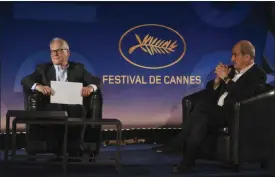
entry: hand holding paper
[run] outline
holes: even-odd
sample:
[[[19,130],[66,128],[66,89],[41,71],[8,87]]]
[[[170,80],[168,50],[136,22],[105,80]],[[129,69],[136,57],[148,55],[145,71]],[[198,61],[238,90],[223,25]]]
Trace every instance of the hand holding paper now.
[[[81,96],[83,85],[82,83],[71,82],[67,82],[51,81],[51,87],[54,92],[52,96],[51,94],[50,102],[52,103],[65,104],[70,104],[74,105],[78,104],[82,105],[83,103],[83,97]]]
[[[93,90],[93,88],[88,86],[89,87],[84,87],[83,86],[81,95],[84,97],[86,97],[90,95]]]

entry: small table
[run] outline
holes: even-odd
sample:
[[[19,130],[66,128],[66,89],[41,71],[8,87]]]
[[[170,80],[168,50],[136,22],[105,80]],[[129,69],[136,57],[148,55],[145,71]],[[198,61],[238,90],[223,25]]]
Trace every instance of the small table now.
[[[84,157],[68,157],[67,152],[68,125],[112,125],[116,126],[117,132],[117,139],[116,158],[114,158],[116,166],[116,169],[120,175],[121,167],[121,160],[120,147],[122,139],[122,122],[117,119],[90,120],[85,118],[68,118],[67,112],[63,111],[35,111],[31,112],[27,111],[9,110],[6,116],[6,131],[5,154],[5,161],[8,162],[9,143],[9,139],[8,137],[10,133],[10,117],[15,117],[12,123],[12,159],[15,159],[17,157],[15,148],[16,144],[16,126],[18,123],[31,124],[60,124],[65,125],[64,140],[64,145],[63,160],[62,162],[64,174],[67,172],[67,164],[100,164],[100,163],[82,162],[68,162],[68,158],[84,160],[88,158]],[[23,155],[26,157],[32,157],[36,158],[40,156]],[[108,163],[102,163],[101,164],[105,165]],[[93,159],[92,157],[88,159]],[[56,163],[55,161],[51,163]]]
[[[29,112],[31,111],[17,110],[9,110],[6,115],[6,133],[5,150],[5,154],[4,159],[6,163],[8,160],[9,146],[10,124],[10,117],[14,117],[12,124],[12,159],[19,157],[18,154],[16,157],[16,126],[18,123],[31,124],[60,124],[65,125],[64,140],[64,150],[63,155],[64,157],[62,162],[61,163],[63,167],[64,172],[68,171],[67,170],[67,139],[68,130],[67,129],[68,116],[66,111],[35,111]],[[20,156],[29,157],[30,157],[36,158],[40,156],[34,155],[36,156],[28,155],[20,155]]]
[[[116,126],[117,132],[117,137],[116,154],[116,158],[112,159],[116,161],[115,163],[116,165],[116,169],[120,175],[121,167],[121,156],[120,147],[122,140],[122,124],[120,120],[116,119],[110,119],[110,118],[99,120],[91,120],[83,118],[68,118],[68,125],[112,125]],[[84,162],[66,162],[69,164],[100,164],[98,163],[93,163],[82,161]],[[84,157],[73,157],[73,159],[77,159],[84,160],[88,158]],[[101,163],[104,165],[106,165],[106,163]]]

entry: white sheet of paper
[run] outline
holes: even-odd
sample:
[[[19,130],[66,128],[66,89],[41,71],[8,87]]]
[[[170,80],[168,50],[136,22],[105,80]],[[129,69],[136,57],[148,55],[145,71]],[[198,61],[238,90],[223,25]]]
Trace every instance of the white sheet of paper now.
[[[65,82],[51,81],[51,88],[53,89],[54,93],[55,94],[51,95],[50,100],[51,103],[66,104],[70,104],[74,105],[78,104],[82,105],[83,103],[83,97],[81,96],[81,92],[83,85],[83,83],[69,82]]]

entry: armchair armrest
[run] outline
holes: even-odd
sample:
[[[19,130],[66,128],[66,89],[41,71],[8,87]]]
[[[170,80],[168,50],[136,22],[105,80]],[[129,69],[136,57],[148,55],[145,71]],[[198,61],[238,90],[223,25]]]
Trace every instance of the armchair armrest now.
[[[194,103],[201,99],[203,95],[204,96],[207,92],[207,89],[202,89],[204,90],[199,91],[184,97],[183,100],[187,100],[192,103]]]
[[[272,98],[272,95],[274,98],[274,94],[275,90],[272,90],[266,93],[260,94],[254,97],[241,101],[240,104],[245,105],[252,103],[252,104],[256,102],[261,100],[265,100],[271,98]]]
[[[83,128],[84,138],[84,150],[85,152],[94,153],[94,155],[98,154],[100,150],[101,134],[101,130],[102,126],[100,125],[86,125],[84,129]],[[100,120],[102,119],[102,115],[103,101],[102,95],[100,90],[96,90],[98,91],[93,92],[93,94],[83,100],[84,101],[84,105],[87,111],[87,119],[96,120]]]
[[[24,92],[24,104],[25,110],[31,111],[35,111],[38,110],[40,105],[41,105],[42,97],[43,95],[41,93],[34,91],[36,92]]]
[[[91,96],[87,97],[87,99],[84,99],[84,105],[87,111],[87,118],[94,120],[98,120],[102,119],[102,113],[103,101],[101,91],[99,89],[95,92],[93,92]]]
[[[234,113],[231,130],[232,134],[232,140],[233,152],[233,160],[237,161],[239,159],[244,160],[249,157],[256,157],[263,158],[264,155],[268,159],[272,152],[272,144],[273,138],[272,133],[273,125],[273,121],[275,113],[274,105],[275,101],[275,92],[274,90],[259,95],[249,99],[236,103],[234,109]]]

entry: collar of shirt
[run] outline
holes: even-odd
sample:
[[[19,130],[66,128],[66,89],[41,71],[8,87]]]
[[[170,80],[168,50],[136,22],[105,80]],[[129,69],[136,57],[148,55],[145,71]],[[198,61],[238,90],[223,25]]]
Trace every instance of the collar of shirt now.
[[[243,74],[251,68],[255,63],[254,63],[250,65],[240,71],[235,70],[235,73],[238,74]]]
[[[69,64],[67,65],[66,66],[62,68],[61,65],[54,65],[55,69],[60,70],[58,71],[63,70],[64,70],[68,68],[69,66]]]

